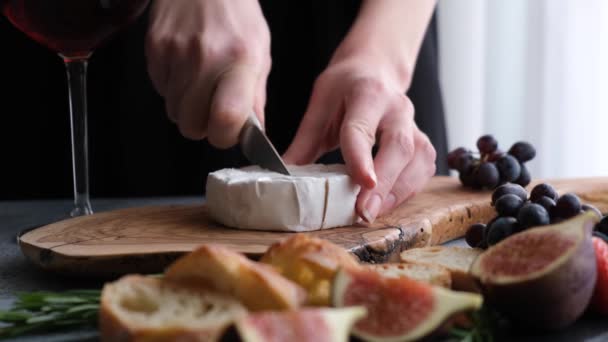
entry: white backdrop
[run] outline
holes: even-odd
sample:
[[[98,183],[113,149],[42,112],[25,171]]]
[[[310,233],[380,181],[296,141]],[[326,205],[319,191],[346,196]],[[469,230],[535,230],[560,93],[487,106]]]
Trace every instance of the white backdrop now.
[[[450,148],[461,146],[474,147],[476,138],[485,133],[495,134],[501,147],[506,150],[516,140],[528,140],[537,147],[537,158],[528,164],[533,177],[566,177],[608,175],[608,0],[439,0],[439,19],[440,71],[446,110]]]

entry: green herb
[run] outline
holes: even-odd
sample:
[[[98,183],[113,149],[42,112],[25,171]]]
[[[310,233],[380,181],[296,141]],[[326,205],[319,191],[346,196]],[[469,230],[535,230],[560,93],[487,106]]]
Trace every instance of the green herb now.
[[[97,321],[101,290],[71,290],[62,292],[39,292],[19,293],[11,309],[6,311],[0,311],[0,338],[12,337],[29,333],[36,332],[95,325]]]
[[[494,334],[495,334],[499,324],[499,318],[496,313],[486,307],[482,307],[481,309],[470,314],[471,325],[467,328],[455,327],[450,330],[451,341],[470,342],[494,342]]]

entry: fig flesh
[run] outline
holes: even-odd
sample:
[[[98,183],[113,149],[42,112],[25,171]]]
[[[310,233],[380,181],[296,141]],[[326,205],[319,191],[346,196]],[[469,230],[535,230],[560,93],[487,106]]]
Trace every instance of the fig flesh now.
[[[287,341],[310,342],[347,342],[354,323],[366,315],[366,309],[358,305],[358,307],[336,308],[318,308],[302,309],[295,311],[269,312],[261,312],[241,318],[235,324],[240,339],[245,342],[280,342]]]
[[[445,321],[453,315],[464,310],[471,310],[479,308],[482,303],[481,295],[462,292],[457,292],[430,285],[404,277],[400,278],[391,278],[385,277],[374,271],[362,269],[340,269],[337,273],[333,283],[332,292],[332,304],[337,307],[360,305],[364,306],[368,313],[366,317],[357,322],[353,328],[353,335],[365,341],[412,341],[425,337],[438,330]]]
[[[568,326],[582,315],[590,300],[596,279],[596,263],[591,239],[593,227],[597,221],[596,215],[590,212],[586,212],[576,217],[553,225],[534,228],[511,236],[491,247],[479,256],[474,262],[471,269],[472,275],[479,281],[486,302],[510,318],[515,323],[526,326],[534,330],[556,330]]]

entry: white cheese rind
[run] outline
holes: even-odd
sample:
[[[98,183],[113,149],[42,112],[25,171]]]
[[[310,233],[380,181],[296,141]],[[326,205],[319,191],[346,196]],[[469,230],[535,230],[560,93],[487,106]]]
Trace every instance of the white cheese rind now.
[[[288,166],[292,176],[287,176],[262,169],[254,166],[241,169],[224,169],[209,174],[207,181],[207,205],[212,218],[222,224],[234,228],[260,230],[303,232],[349,225],[358,220],[354,210],[356,200],[360,187],[352,182],[343,165],[326,165],[316,164],[303,166]]]

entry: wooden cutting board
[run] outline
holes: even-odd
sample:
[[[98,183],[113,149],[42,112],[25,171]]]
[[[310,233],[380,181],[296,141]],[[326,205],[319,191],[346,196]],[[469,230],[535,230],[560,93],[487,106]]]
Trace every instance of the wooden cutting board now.
[[[128,273],[159,273],[176,258],[204,243],[217,243],[247,254],[254,258],[262,254],[270,244],[294,234],[288,233],[236,230],[224,227],[210,220],[205,206],[192,206],[176,205],[132,208],[99,213],[88,216],[69,219],[40,227],[21,236],[19,242],[23,254],[42,268],[63,273],[99,277],[113,277]],[[372,225],[358,225],[305,233],[329,240],[354,253],[361,261],[378,263],[396,259],[400,251],[414,247],[439,244],[461,237],[471,223],[488,221],[496,215],[490,204],[490,191],[473,191],[462,188],[455,178],[435,177],[423,191],[406,203],[397,208],[390,214],[380,218]],[[561,192],[576,192],[584,202],[595,205],[604,212],[608,212],[608,177],[549,181]]]

